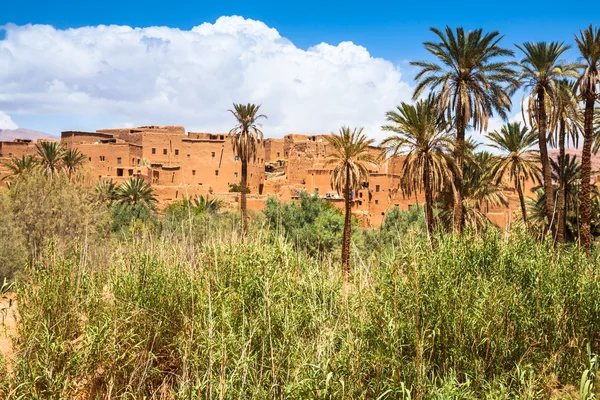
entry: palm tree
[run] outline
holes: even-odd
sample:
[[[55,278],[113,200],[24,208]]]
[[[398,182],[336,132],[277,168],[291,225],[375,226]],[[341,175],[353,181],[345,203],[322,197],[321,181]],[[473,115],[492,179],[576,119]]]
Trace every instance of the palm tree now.
[[[76,149],[68,149],[64,151],[62,159],[69,178],[71,178],[73,174],[77,169],[81,167],[86,158],[86,156]]]
[[[578,201],[577,196],[579,191],[581,178],[581,165],[576,156],[567,155],[556,161],[550,158],[553,179],[558,185],[557,204],[560,200],[565,206],[563,218],[558,220],[559,224],[564,225],[562,229],[564,233],[564,239],[566,240],[567,226],[567,222],[570,218],[576,225],[578,222]],[[561,190],[561,185],[564,188]],[[572,228],[570,233],[573,233]]]
[[[14,157],[3,164],[9,171],[9,175],[5,176],[2,180],[10,180],[15,178],[25,173],[34,169],[37,165],[36,159],[30,155],[24,155],[20,158]]]
[[[496,131],[490,133],[486,136],[491,142],[490,146],[499,150],[505,154],[493,158],[491,165],[491,173],[496,184],[500,183],[507,174],[508,179],[514,183],[514,187],[519,197],[523,219],[524,223],[528,226],[527,212],[523,190],[522,181],[528,180],[539,181],[539,168],[532,147],[536,145],[538,140],[536,132],[530,131],[519,123],[507,123],[501,128],[500,132]]]
[[[598,99],[600,80],[600,29],[591,25],[586,29],[580,32],[580,36],[574,36],[584,64],[584,70],[577,80],[574,89],[585,103],[583,135],[584,139],[582,153],[582,180],[580,192],[580,219],[581,225],[580,234],[582,247],[589,254],[592,240],[590,224],[591,216],[591,150],[594,137],[594,130],[593,121],[595,104]]]
[[[581,131],[582,125],[578,101],[573,92],[574,86],[574,82],[567,79],[558,80],[557,95],[554,102],[554,116],[555,124],[554,135],[550,137],[550,145],[554,147],[558,146],[559,150],[558,165],[560,170],[558,176],[558,180],[559,188],[556,201],[557,217],[557,243],[565,243],[566,213],[565,193],[566,187],[564,170],[565,164],[565,146],[567,141],[574,143],[577,147],[579,132]]]
[[[465,33],[464,28],[456,28],[456,36],[451,28],[446,26],[445,33],[435,28],[430,28],[440,39],[440,43],[424,42],[424,47],[438,59],[438,63],[421,61],[410,63],[420,69],[415,78],[417,82],[413,97],[418,98],[426,88],[439,92],[438,100],[440,109],[447,121],[453,121],[456,132],[455,161],[456,165],[454,181],[454,233],[461,233],[463,225],[462,204],[464,194],[462,188],[466,130],[470,123],[474,130],[487,130],[488,120],[495,112],[504,119],[511,104],[510,98],[503,85],[515,85],[514,72],[511,68],[512,63],[505,60],[504,57],[513,56],[513,51],[500,47],[499,42],[503,37],[496,31],[484,34],[481,29]]]
[[[489,221],[486,215],[489,206],[508,206],[508,201],[502,187],[495,182],[492,178],[491,169],[493,156],[487,152],[473,153],[478,144],[467,140],[466,145],[463,187],[464,192],[463,209],[462,211],[465,219],[465,225],[473,227],[477,231],[485,228]],[[447,226],[451,225],[453,219],[450,210],[454,210],[454,197],[447,185],[438,195],[437,199],[442,210],[439,215],[442,222]]]
[[[43,141],[36,143],[36,151],[38,158],[38,163],[42,170],[46,175],[51,176],[58,172],[63,165],[63,159],[64,149],[62,145],[58,142]]]
[[[263,138],[263,134],[259,127],[258,120],[262,118],[268,118],[263,114],[258,114],[261,105],[249,104],[233,104],[235,110],[229,110],[237,120],[237,124],[230,132],[234,152],[239,158],[241,162],[241,190],[240,197],[241,221],[241,228],[242,236],[245,236],[247,229],[247,212],[246,207],[247,185],[247,166],[250,159],[256,161],[257,145]]]
[[[153,209],[157,200],[153,190],[151,186],[145,182],[142,178],[134,177],[124,182],[117,187],[116,192],[116,199],[119,204],[126,205],[134,207],[141,204]]]
[[[204,196],[201,195],[191,200],[191,206],[195,208],[199,213],[205,213],[213,214],[218,212],[222,205],[222,200],[217,198],[209,199],[208,195]]]
[[[104,204],[109,207],[113,205],[118,199],[117,191],[117,187],[112,180],[105,180],[97,183],[94,189],[93,199],[102,204]]]
[[[553,130],[553,106],[558,95],[558,78],[576,76],[578,65],[561,63],[560,59],[561,55],[570,48],[561,42],[539,42],[535,43],[528,42],[516,47],[525,54],[520,64],[519,84],[514,86],[514,90],[520,85],[524,87],[526,91],[523,101],[524,106],[526,97],[528,101],[527,112],[527,120],[532,128],[536,129],[538,133],[538,142],[542,169],[543,187],[546,194],[545,199],[545,208],[548,221],[547,229],[554,229],[554,200],[552,195],[552,184],[550,163],[548,153],[547,139],[551,130]],[[525,107],[523,107],[523,115],[525,112]]]
[[[369,166],[376,164],[376,160],[369,151],[369,146],[373,144],[373,139],[368,139],[363,133],[363,128],[352,130],[348,127],[341,127],[338,134],[332,134],[326,138],[330,148],[326,165],[334,165],[331,177],[331,188],[339,193],[343,193],[345,205],[345,219],[343,235],[342,258],[342,270],[344,281],[347,281],[350,268],[349,260],[350,254],[351,220],[351,206],[350,191],[356,192],[360,187],[361,183],[367,181],[369,174]]]
[[[381,144],[386,156],[393,157],[404,155],[401,185],[405,195],[410,196],[417,191],[425,193],[425,214],[427,231],[430,238],[433,231],[433,193],[441,190],[450,173],[450,162],[447,155],[450,139],[434,99],[430,95],[428,99],[419,101],[415,106],[403,102],[396,110],[386,112],[386,119],[391,124],[382,126],[383,130],[393,132],[392,136],[387,137]]]

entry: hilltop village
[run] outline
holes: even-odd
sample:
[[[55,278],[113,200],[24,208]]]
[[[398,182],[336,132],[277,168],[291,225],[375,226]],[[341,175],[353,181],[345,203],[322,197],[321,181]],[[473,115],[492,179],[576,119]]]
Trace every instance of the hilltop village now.
[[[233,186],[239,184],[241,164],[234,154],[229,136],[225,133],[186,132],[183,126],[142,126],[135,128],[101,129],[94,132],[74,131],[62,131],[60,141],[65,147],[79,149],[87,158],[87,167],[91,175],[100,180],[111,180],[118,184],[132,176],[141,177],[153,187],[162,206],[175,201],[200,195],[221,198],[229,208],[236,208],[239,194],[231,191]],[[343,198],[330,188],[330,167],[326,165],[327,145],[326,135],[287,134],[282,138],[268,138],[261,141],[255,160],[248,165],[248,209],[261,210],[268,196],[275,196],[283,201],[293,200],[302,191],[321,196],[339,208],[343,208]],[[352,211],[363,227],[378,227],[382,222],[387,212],[397,205],[402,211],[425,200],[423,194],[410,197],[404,196],[400,187],[402,157],[397,157],[382,163],[371,170],[369,180],[353,198]],[[493,223],[505,229],[509,228],[514,210],[518,210],[518,195],[507,186],[506,193],[510,206],[485,209],[486,214]],[[0,142],[0,161],[35,153],[35,142],[17,139],[13,141]],[[380,148],[372,147],[373,154],[379,154]],[[0,179],[8,172],[0,169]],[[526,189],[529,194],[530,183]]]

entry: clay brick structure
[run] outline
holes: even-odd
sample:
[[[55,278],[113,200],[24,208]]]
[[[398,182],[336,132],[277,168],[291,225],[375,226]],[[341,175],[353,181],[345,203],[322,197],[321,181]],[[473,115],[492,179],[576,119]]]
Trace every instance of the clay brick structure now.
[[[231,185],[240,183],[241,163],[234,154],[229,134],[221,133],[217,134],[193,132],[186,133],[183,126],[143,126],[137,128],[101,129],[94,132],[64,131],[61,135],[61,141],[67,148],[75,148],[85,154],[98,178],[118,182],[131,176],[140,176],[153,185],[160,201],[164,203],[201,194],[228,193]],[[256,160],[250,162],[248,166],[248,183],[251,193],[261,195],[264,188],[265,167],[264,142],[258,148]]]
[[[98,180],[112,180],[117,184],[133,176],[141,177],[152,185],[162,206],[174,201],[199,195],[223,198],[228,207],[238,207],[239,193],[229,192],[231,185],[240,184],[241,163],[234,154],[229,133],[186,132],[184,126],[143,126],[134,128],[122,128],[100,129],[94,132],[64,131],[61,135],[61,143],[67,148],[76,148],[86,156],[88,169]],[[258,147],[256,159],[248,164],[248,209],[261,210],[268,196],[275,196],[284,202],[296,199],[302,190],[322,197],[343,210],[344,199],[332,190],[330,184],[332,166],[327,165],[328,143],[325,135],[288,134],[282,138],[267,138]],[[357,193],[352,193],[352,211],[364,227],[377,227],[382,223],[387,213],[397,205],[402,211],[424,203],[424,195],[419,193],[410,197],[404,195],[400,187],[403,158],[399,157],[371,166],[369,178]],[[508,230],[516,212],[521,212],[518,197],[513,189],[505,189],[509,202],[508,207],[490,207],[484,204],[484,211],[493,223]],[[0,141],[0,161],[35,153],[35,144],[29,140]],[[526,182],[524,190],[527,196],[531,196],[532,182]],[[375,157],[381,152],[377,146],[369,149]],[[0,166],[0,179],[8,172]]]

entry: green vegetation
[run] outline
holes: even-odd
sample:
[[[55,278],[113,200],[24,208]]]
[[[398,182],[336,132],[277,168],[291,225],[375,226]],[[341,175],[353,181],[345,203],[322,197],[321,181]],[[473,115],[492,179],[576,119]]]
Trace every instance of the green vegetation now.
[[[73,179],[85,157],[52,141],[38,143],[36,156],[10,160],[8,186],[0,192],[0,296],[11,290],[19,309],[14,351],[9,358],[0,353],[0,399],[98,399],[103,398],[210,399],[593,399],[600,395],[598,376],[600,344],[600,247],[592,240],[600,235],[600,193],[590,185],[590,152],[600,147],[598,110],[594,108],[600,86],[600,30],[590,27],[575,38],[585,66],[559,61],[568,47],[561,43],[526,43],[518,47],[525,55],[520,65],[511,61],[512,51],[502,47],[499,32],[431,29],[441,41],[424,43],[436,62],[419,61],[415,99],[432,90],[414,105],[404,103],[386,114],[390,136],[385,140],[381,156],[406,155],[400,186],[406,196],[424,191],[426,202],[402,212],[397,206],[389,210],[380,229],[360,229],[351,212],[351,193],[362,187],[378,157],[362,130],[344,127],[328,138],[331,187],[344,197],[344,212],[320,197],[301,192],[298,201],[284,203],[270,197],[262,214],[247,215],[247,163],[256,157],[256,145],[261,139],[259,106],[234,104],[235,127],[229,132],[241,164],[240,213],[222,211],[222,201],[204,196],[178,201],[159,211],[153,188],[140,178],[87,186],[84,179]],[[470,129],[483,131],[494,114],[505,119],[513,90],[526,88],[527,127],[508,122],[498,131],[487,134],[500,155],[476,151],[479,145],[465,135]],[[485,214],[490,207],[507,205],[504,183],[518,192],[522,214],[507,233],[491,225]],[[567,140],[576,141],[583,132],[584,150],[580,161],[565,154]],[[540,182],[534,199],[525,201],[524,179]],[[557,145],[561,154],[556,160],[548,157],[547,145]]]

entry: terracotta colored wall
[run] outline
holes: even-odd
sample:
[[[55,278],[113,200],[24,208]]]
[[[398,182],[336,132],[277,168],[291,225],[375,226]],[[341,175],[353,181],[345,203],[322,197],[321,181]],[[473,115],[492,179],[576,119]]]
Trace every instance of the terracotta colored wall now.
[[[285,159],[284,146],[284,139],[274,138],[265,139],[265,162],[272,162],[280,160]]]
[[[6,141],[0,142],[0,157],[7,158],[7,159],[14,158],[20,158],[24,155],[31,155],[35,154],[35,144],[32,142],[26,142],[16,140],[18,141]]]

